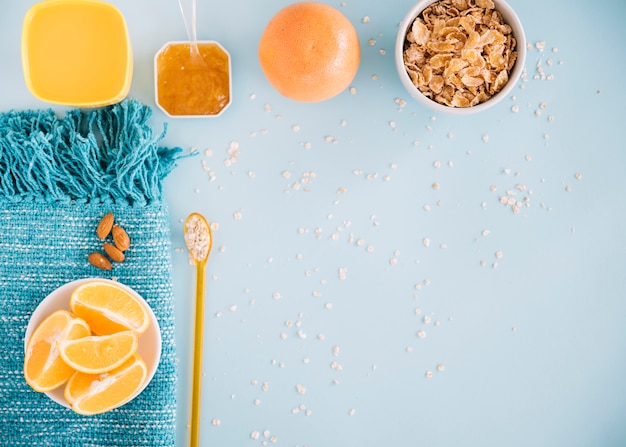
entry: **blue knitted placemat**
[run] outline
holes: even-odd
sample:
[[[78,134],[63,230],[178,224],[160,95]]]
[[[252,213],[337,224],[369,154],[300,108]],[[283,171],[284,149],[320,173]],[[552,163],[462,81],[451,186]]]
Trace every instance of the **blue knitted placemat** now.
[[[162,199],[161,180],[173,169],[181,151],[157,146],[163,134],[155,137],[147,122],[151,115],[151,109],[137,101],[127,100],[119,104],[86,112],[74,110],[59,118],[51,111],[25,111],[0,114],[0,331],[3,347],[0,353],[0,444],[14,446],[175,446],[177,370],[175,357],[173,297],[171,277],[170,234],[167,206]],[[82,416],[52,401],[44,394],[36,392],[27,385],[23,375],[24,337],[30,316],[42,299],[65,283],[87,277],[113,278],[133,288],[146,299],[157,317],[162,333],[162,356],[155,376],[146,389],[130,403],[104,414],[92,416]],[[114,213],[117,221],[127,230],[132,242],[125,261],[109,271],[98,270],[87,262],[88,253],[101,249],[101,242],[94,233],[101,216],[110,211]]]

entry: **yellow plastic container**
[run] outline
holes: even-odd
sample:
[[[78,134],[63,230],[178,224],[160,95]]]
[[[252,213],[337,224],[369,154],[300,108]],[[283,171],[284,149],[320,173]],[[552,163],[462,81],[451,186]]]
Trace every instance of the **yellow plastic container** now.
[[[22,63],[25,80],[28,88],[35,97],[46,102],[79,107],[98,107],[118,103],[128,95],[132,78],[133,57],[125,21],[120,11],[111,4],[96,0],[46,0],[31,7],[25,15],[22,33]]]

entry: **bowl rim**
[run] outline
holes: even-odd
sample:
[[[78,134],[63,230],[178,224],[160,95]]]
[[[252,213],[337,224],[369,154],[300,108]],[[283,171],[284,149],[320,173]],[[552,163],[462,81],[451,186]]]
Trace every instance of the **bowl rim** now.
[[[126,21],[121,11],[115,5],[98,0],[46,0],[34,4],[27,10],[22,24],[21,45],[21,58],[23,74],[26,85],[31,94],[38,99],[45,102],[67,106],[83,108],[93,108],[102,107],[118,103],[127,97],[130,91],[133,75],[133,53]],[[126,51],[126,58],[123,69],[124,73],[124,81],[115,95],[105,97],[95,100],[73,101],[64,99],[59,96],[39,91],[33,83],[31,75],[31,67],[29,61],[29,56],[31,47],[30,43],[31,25],[35,16],[45,10],[62,4],[86,6],[90,5],[108,9],[115,14],[122,28]]]
[[[396,38],[395,49],[395,60],[396,68],[402,84],[411,96],[421,104],[433,110],[444,113],[456,115],[468,115],[483,111],[494,106],[507,96],[519,81],[525,69],[527,43],[524,28],[515,10],[504,0],[494,0],[496,10],[501,13],[505,21],[512,29],[516,41],[517,59],[506,84],[497,94],[491,97],[486,101],[471,107],[462,108],[448,106],[437,102],[423,95],[412,82],[404,66],[403,55],[406,35],[413,22],[425,8],[440,0],[419,0],[409,10],[400,24]]]
[[[114,283],[138,298],[148,311],[150,322],[148,329],[139,338],[138,353],[142,356],[147,368],[147,376],[141,388],[131,398],[120,405],[124,405],[137,397],[148,385],[154,377],[160,362],[162,350],[162,338],[160,326],[158,320],[151,307],[139,293],[129,286],[121,282],[99,277],[87,277],[65,283],[49,293],[37,306],[30,316],[24,336],[24,354],[27,350],[29,340],[38,324],[53,312],[59,310],[70,310],[69,304],[72,291],[82,284],[89,282],[101,282]],[[53,401],[67,408],[71,408],[64,396],[64,385],[58,388],[44,393]]]
[[[203,115],[173,115],[163,108],[159,102],[158,87],[158,56],[168,47],[172,45],[183,44],[190,44],[190,40],[176,40],[164,43],[157,51],[154,56],[153,70],[154,76],[154,94],[156,106],[167,116],[174,119],[189,118],[194,118],[207,119],[216,118],[220,116],[229,108],[233,101],[232,86],[232,58],[229,52],[218,42],[214,40],[198,40],[196,44],[214,44],[220,48],[227,56],[228,60],[229,82],[229,101],[217,114]]]

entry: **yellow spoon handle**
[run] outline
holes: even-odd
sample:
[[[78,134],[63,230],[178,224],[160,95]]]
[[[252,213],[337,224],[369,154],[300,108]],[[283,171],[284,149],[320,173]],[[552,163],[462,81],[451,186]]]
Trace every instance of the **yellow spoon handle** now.
[[[194,341],[193,362],[192,388],[191,419],[191,428],[190,447],[199,447],[201,394],[202,388],[202,357],[203,349],[204,315],[205,273],[205,261],[197,262],[196,277],[196,292],[195,315]]]

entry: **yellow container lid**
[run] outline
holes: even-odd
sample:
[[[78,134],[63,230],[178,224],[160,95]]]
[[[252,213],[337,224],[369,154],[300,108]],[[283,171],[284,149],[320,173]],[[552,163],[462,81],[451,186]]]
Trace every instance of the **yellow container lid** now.
[[[25,80],[28,88],[34,96],[46,102],[79,107],[98,107],[118,103],[127,96],[131,83],[133,67],[132,51],[124,18],[116,7],[106,2],[95,0],[46,0],[36,4],[29,9],[24,19],[22,34],[22,63]]]

